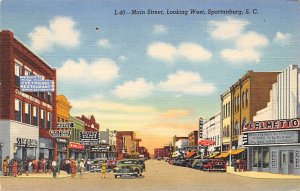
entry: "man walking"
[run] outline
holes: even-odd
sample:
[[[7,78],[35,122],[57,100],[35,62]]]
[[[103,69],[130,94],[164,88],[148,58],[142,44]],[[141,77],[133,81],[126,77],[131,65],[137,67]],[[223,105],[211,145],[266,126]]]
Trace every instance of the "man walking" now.
[[[79,166],[80,168],[80,178],[83,178],[84,168],[85,170],[84,163],[84,159],[81,159]]]
[[[52,168],[53,178],[57,178],[57,164],[56,160],[53,160],[52,164]]]

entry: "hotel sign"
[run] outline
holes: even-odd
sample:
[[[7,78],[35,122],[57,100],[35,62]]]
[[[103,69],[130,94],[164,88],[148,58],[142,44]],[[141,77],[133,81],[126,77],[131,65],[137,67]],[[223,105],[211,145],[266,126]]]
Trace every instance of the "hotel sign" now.
[[[278,130],[291,129],[300,128],[300,119],[282,119],[284,120],[279,120],[263,121],[251,122],[243,126],[243,132],[256,131],[261,131],[274,130]]]
[[[248,133],[247,136],[247,141],[244,142],[244,145],[266,145],[273,144],[271,145],[282,144],[289,144],[300,143],[300,139],[299,135],[300,131],[274,131],[270,132],[266,132]]]

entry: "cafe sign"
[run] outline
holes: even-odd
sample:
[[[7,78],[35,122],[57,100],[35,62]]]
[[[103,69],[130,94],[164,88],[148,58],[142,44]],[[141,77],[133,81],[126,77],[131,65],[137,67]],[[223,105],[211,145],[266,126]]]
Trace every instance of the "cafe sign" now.
[[[282,120],[278,120],[262,121],[252,122],[245,124],[243,128],[243,132],[255,131],[259,131],[276,130],[293,129],[300,128],[300,119],[284,119]]]
[[[300,131],[274,131],[270,132],[266,132],[248,133],[247,136],[247,140],[244,140],[244,145],[266,145],[273,144],[271,145],[282,144],[291,144],[300,143],[300,136],[299,138]]]

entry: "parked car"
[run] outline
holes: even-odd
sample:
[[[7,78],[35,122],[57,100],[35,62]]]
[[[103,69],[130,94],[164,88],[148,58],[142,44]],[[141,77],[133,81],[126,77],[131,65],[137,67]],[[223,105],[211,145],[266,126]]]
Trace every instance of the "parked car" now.
[[[112,170],[117,166],[117,162],[119,161],[115,160],[108,160],[107,163],[107,169]]]
[[[200,170],[203,170],[203,165],[207,163],[208,161],[209,163],[209,159],[195,159],[192,164],[192,168]]]
[[[92,160],[90,171],[91,172],[101,172],[102,166],[102,162],[107,159],[99,158],[94,158],[96,159]]]
[[[142,172],[146,171],[145,170],[145,166],[146,168],[145,163],[143,159],[137,159],[139,164],[140,164],[142,168]]]
[[[206,162],[208,163],[203,164],[203,170],[208,171],[221,171],[226,172],[226,165],[225,161],[224,161],[220,159],[210,159]]]
[[[116,178],[123,176],[133,176],[137,177],[142,175],[143,168],[141,164],[140,165],[139,160],[135,159],[123,159],[125,160],[120,160],[117,164],[113,171],[114,173],[115,178]]]

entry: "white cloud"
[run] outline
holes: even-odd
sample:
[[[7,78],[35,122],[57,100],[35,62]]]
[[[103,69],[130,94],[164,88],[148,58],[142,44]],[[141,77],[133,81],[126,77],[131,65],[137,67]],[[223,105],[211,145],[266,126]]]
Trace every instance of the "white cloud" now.
[[[289,39],[290,41],[291,35],[288,33],[277,32],[276,35],[273,40],[274,42],[279,43],[285,44],[288,43]]]
[[[165,25],[154,25],[153,32],[154,34],[158,34],[167,33],[167,29],[168,30]]]
[[[50,49],[55,45],[57,45],[67,47],[73,47],[77,46],[80,42],[80,32],[75,29],[76,22],[71,19],[73,18],[67,17],[58,16],[49,21],[49,25],[47,26],[39,26],[35,27],[34,31],[30,33],[28,35],[31,40],[31,44],[32,48],[38,51],[45,51]]]
[[[118,97],[125,98],[134,98],[145,97],[149,95],[153,91],[154,87],[154,85],[150,82],[151,83],[146,82],[144,78],[139,78],[134,81],[128,81],[121,85],[116,87],[116,88],[113,92],[114,95]]]
[[[260,61],[261,54],[259,52],[252,49],[240,49],[242,50],[236,49],[225,49],[221,51],[221,56],[225,59],[231,62],[232,63],[240,63],[248,61],[249,62],[253,61],[254,62],[259,63]]]
[[[242,49],[250,49],[261,48],[266,46],[270,43],[268,43],[268,39],[263,35],[256,32],[251,31],[241,35],[238,39],[236,43],[237,48]]]
[[[148,48],[148,55],[152,57],[163,61],[168,63],[172,63],[173,62],[177,59],[183,58],[186,59],[191,62],[199,62],[208,60],[212,57],[212,53],[211,53],[200,45],[198,44],[185,42],[180,44],[178,47],[171,45],[173,44],[162,42],[153,42]]]
[[[209,25],[211,29],[211,36],[215,39],[223,40],[234,39],[234,38],[239,36],[243,32],[245,28],[249,23],[250,22],[243,20],[229,17],[225,20],[227,21],[216,21],[214,20],[209,22]]]
[[[154,58],[164,61],[169,63],[174,62],[177,52],[177,48],[173,46],[173,45],[169,43],[159,42],[153,42],[148,48],[148,55],[149,55]]]
[[[97,41],[98,45],[100,45],[102,47],[109,48],[111,45],[108,39],[101,39]]]
[[[170,74],[167,78],[167,80],[159,83],[159,87],[162,91],[171,92],[182,93],[192,95],[205,95],[213,93],[215,89],[214,85],[209,83],[204,82],[200,75],[198,73],[186,71],[179,71],[174,74]]]
[[[86,86],[92,85],[96,85],[100,83],[104,83],[112,81],[118,77],[118,75],[119,69],[117,65],[113,60],[106,58],[102,58],[95,60],[90,63],[83,59],[79,59],[79,61],[77,62],[72,60],[68,60],[63,63],[62,67],[59,68],[57,74],[58,72],[58,81],[67,82],[74,84],[83,84]]]
[[[178,50],[180,55],[185,58],[193,62],[195,62],[204,61],[209,59],[212,57],[212,53],[211,53],[205,49],[201,46],[197,44],[191,43],[183,43],[179,46]]]

